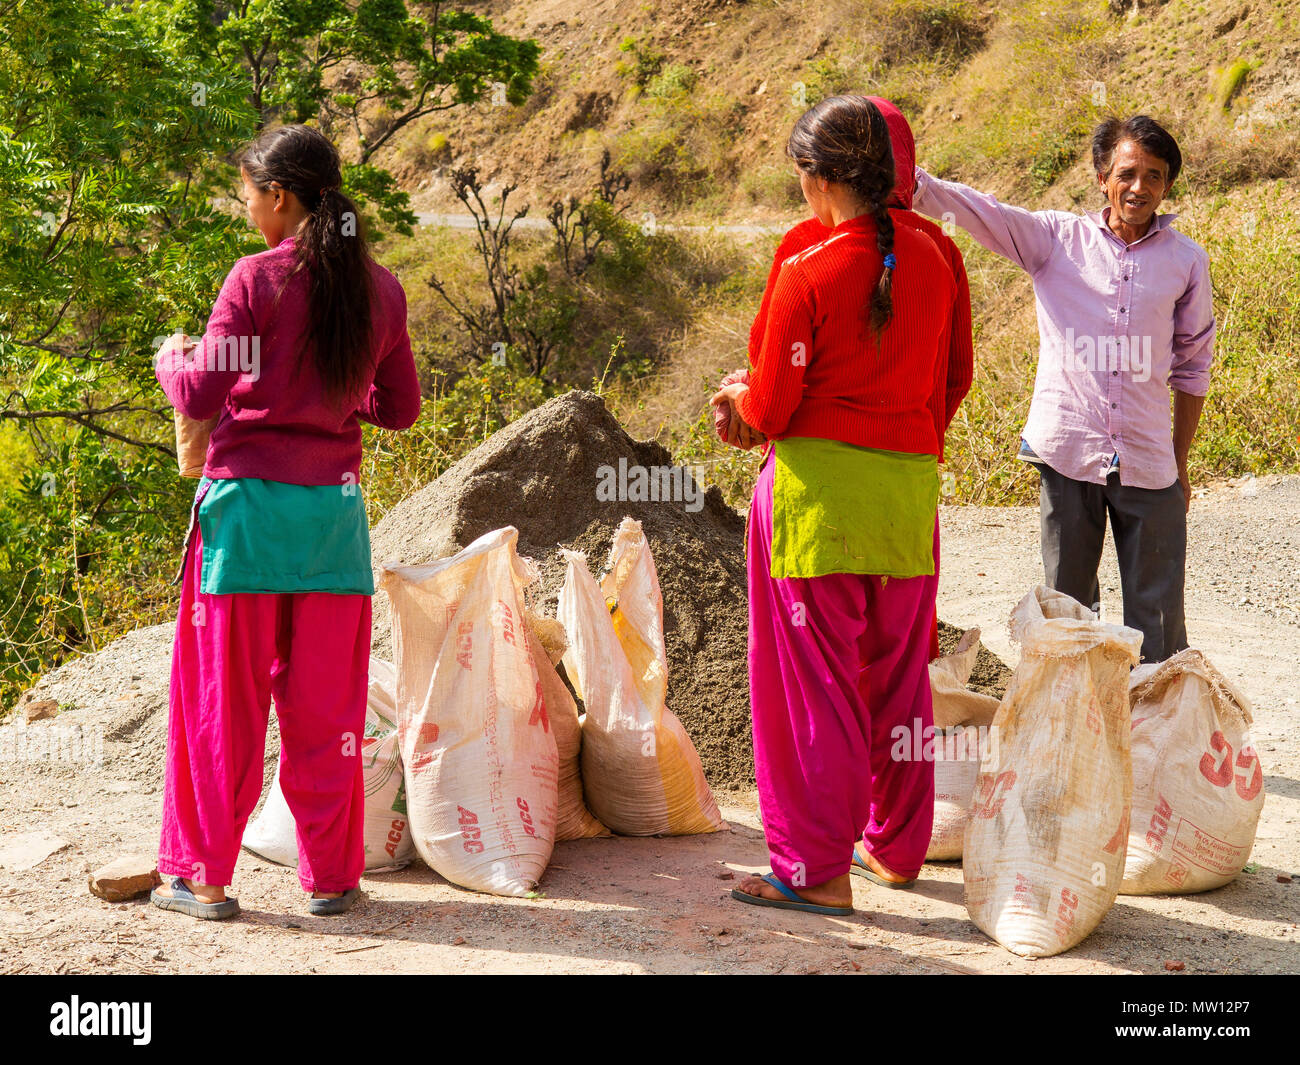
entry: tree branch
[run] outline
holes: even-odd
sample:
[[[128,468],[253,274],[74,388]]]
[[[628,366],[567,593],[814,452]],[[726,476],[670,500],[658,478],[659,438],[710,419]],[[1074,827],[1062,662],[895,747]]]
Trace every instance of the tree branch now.
[[[91,417],[109,413],[130,413],[134,412],[149,413],[161,417],[166,416],[158,409],[118,405],[113,407],[86,411],[0,411],[0,420],[34,421],[55,418],[71,421],[84,427],[99,435],[114,439],[133,446],[158,451],[174,459],[176,455],[175,449],[155,442],[135,439],[95,423]]]

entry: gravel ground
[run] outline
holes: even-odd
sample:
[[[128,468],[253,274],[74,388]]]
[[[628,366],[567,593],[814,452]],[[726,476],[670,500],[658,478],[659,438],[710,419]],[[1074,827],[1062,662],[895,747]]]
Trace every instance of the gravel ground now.
[[[1280,882],[1300,868],[1300,756],[1294,743],[1300,627],[1293,572],[1300,561],[1300,477],[1235,481],[1197,492],[1190,515],[1188,621],[1190,637],[1255,703],[1255,738],[1266,770],[1266,800],[1250,871],[1222,889],[1194,896],[1120,898],[1093,936],[1062,956],[1034,961],[1014,957],[986,938],[966,919],[959,863],[931,863],[911,892],[883,891],[857,879],[854,917],[835,919],[743,907],[727,898],[735,879],[768,867],[753,792],[718,794],[729,828],[715,835],[672,839],[601,839],[559,844],[537,900],[502,899],[456,890],[423,865],[366,879],[367,900],[343,919],[308,918],[294,873],[244,853],[233,886],[245,909],[241,919],[215,927],[136,902],[109,905],[86,892],[87,871],[127,851],[154,853],[162,779],[158,755],[169,666],[170,626],[142,630],[45,678],[34,693],[64,705],[56,720],[30,725],[27,743],[54,728],[67,751],[79,725],[83,744],[102,744],[100,765],[45,759],[6,762],[0,777],[0,848],[15,835],[46,830],[67,844],[30,869],[0,868],[0,971],[5,972],[889,972],[1166,973],[1165,962],[1181,961],[1187,973],[1300,972],[1300,881]],[[955,624],[980,624],[986,645],[1013,665],[1018,657],[1004,624],[1013,604],[1040,579],[1035,508],[944,508],[940,613]],[[1118,620],[1118,576],[1109,548],[1101,574],[1110,620]]]

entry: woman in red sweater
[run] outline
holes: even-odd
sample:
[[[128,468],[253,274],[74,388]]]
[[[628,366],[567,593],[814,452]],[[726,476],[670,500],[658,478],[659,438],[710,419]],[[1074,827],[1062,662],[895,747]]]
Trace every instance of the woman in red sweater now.
[[[172,879],[152,895],[156,906],[215,920],[239,913],[238,900],[227,898],[244,828],[260,796],[268,707],[274,697],[281,734],[280,787],[296,820],[300,879],[313,914],[341,913],[355,901],[364,861],[361,746],[365,721],[373,586],[368,529],[360,488],[361,420],[389,429],[407,429],[419,415],[421,397],[406,326],[406,300],[399,282],[369,257],[356,206],[340,191],[339,155],[324,135],[304,125],[269,130],[243,152],[241,168],[249,216],[269,245],[267,251],[238,260],[225,280],[203,336],[194,350],[164,349],[156,364],[157,377],[172,405],[192,419],[218,418],[210,439],[184,555],[182,592],[173,653],[166,779],[158,869]]]
[[[931,238],[913,227],[896,226],[887,207],[896,181],[889,129],[879,108],[863,96],[825,99],[800,117],[788,141],[806,199],[828,235],[780,264],[749,384],[729,384],[712,398],[733,405],[742,446],[762,435],[772,441],[756,484],[747,533],[750,609],[749,661],[757,783],[773,873],[745,880],[732,894],[748,903],[837,914],[851,913],[850,869],[890,886],[908,882],[919,873],[932,823],[933,764],[912,759],[913,737],[933,724],[927,666],[935,601],[938,476],[948,385],[948,348],[959,294],[952,270]],[[871,773],[873,751],[899,751],[885,772]]]

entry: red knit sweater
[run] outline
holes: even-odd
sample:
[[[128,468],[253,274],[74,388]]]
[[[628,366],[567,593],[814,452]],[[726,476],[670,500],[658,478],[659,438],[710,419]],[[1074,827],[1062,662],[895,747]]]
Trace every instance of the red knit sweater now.
[[[764,318],[749,390],[739,399],[738,410],[745,422],[771,438],[803,436],[838,440],[860,446],[923,454],[941,455],[950,338],[958,292],[951,268],[932,240],[916,228],[897,221],[904,212],[894,211],[896,268],[892,280],[893,315],[878,344],[865,319],[871,296],[884,266],[876,246],[876,228],[869,214],[848,219],[834,228],[824,240],[782,262]]]
[[[890,211],[895,226],[905,226],[922,232],[932,240],[949,265],[957,288],[945,366],[943,395],[935,394],[931,403],[941,447],[939,458],[943,459],[943,437],[962,401],[969,391],[973,377],[973,355],[972,322],[968,281],[961,250],[939,225],[905,207]],[[778,246],[758,312],[751,326],[748,347],[751,363],[756,361],[761,345],[772,294],[784,260],[826,239],[832,231],[813,216],[791,228]]]

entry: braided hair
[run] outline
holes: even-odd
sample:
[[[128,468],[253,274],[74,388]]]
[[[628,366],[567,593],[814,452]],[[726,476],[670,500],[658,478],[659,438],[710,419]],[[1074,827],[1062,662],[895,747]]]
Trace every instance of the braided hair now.
[[[865,204],[875,223],[877,248],[885,265],[869,302],[867,322],[877,339],[892,316],[892,276],[896,261],[894,254],[894,226],[886,206],[896,184],[895,164],[888,127],[879,109],[864,96],[841,95],[825,98],[799,117],[790,135],[786,151],[804,173],[848,186]]]
[[[304,125],[286,125],[264,132],[241,152],[239,162],[252,184],[266,191],[274,184],[294,193],[308,213],[295,236],[296,263],[275,296],[277,303],[289,281],[304,270],[309,278],[308,346],[315,352],[315,363],[327,396],[340,404],[357,394],[366,384],[371,359],[372,291],[370,257],[357,206],[341,192],[340,158],[333,144],[319,131]]]

